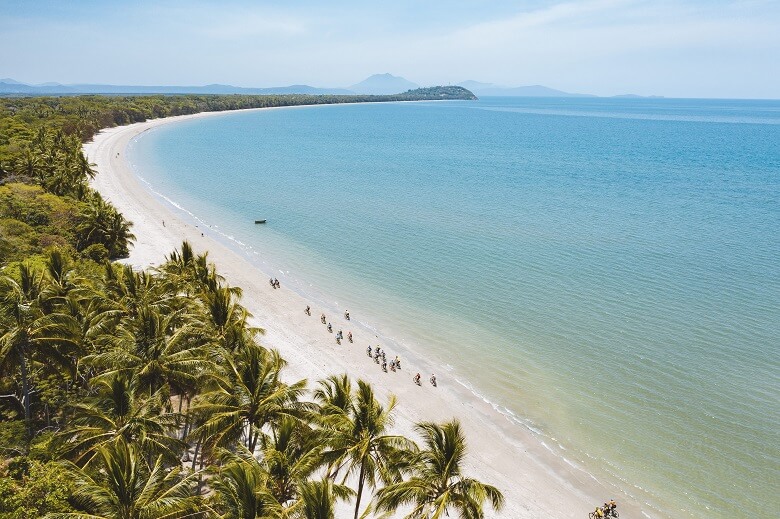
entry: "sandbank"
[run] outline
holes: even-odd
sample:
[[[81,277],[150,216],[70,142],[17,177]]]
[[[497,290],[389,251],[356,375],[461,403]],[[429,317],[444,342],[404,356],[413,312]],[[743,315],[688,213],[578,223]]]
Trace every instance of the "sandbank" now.
[[[598,503],[617,495],[614,489],[600,483],[589,474],[552,454],[528,431],[510,422],[490,405],[438,372],[438,388],[427,383],[430,363],[418,362],[425,358],[422,351],[407,352],[397,344],[387,344],[368,332],[352,326],[340,315],[327,316],[336,329],[353,330],[354,344],[345,341],[339,346],[320,322],[319,315],[323,310],[285,286],[275,291],[269,284],[268,277],[239,252],[228,247],[206,228],[156,194],[138,178],[126,158],[126,148],[133,138],[149,129],[187,119],[218,116],[229,117],[231,112],[214,112],[160,119],[103,130],[83,148],[98,171],[91,185],[133,222],[133,231],[137,238],[125,262],[139,268],[157,266],[186,239],[198,254],[206,251],[228,283],[243,288],[242,304],[253,314],[254,323],[267,331],[261,342],[267,347],[278,349],[288,361],[286,380],[308,379],[310,388],[320,379],[332,374],[348,373],[353,379],[362,378],[372,384],[383,402],[391,392],[398,397],[394,430],[415,439],[414,424],[420,421],[442,421],[458,418],[463,425],[469,448],[467,463],[468,474],[501,489],[506,499],[505,508],[498,514],[488,507],[486,517],[519,518],[584,518]],[[366,345],[378,343],[392,356],[399,354],[404,361],[400,373],[385,373],[365,355]],[[630,503],[619,502],[622,517],[641,517],[640,508]],[[423,383],[418,388],[411,379],[418,370],[423,376]],[[346,505],[339,511],[339,516],[353,516]],[[353,317],[360,315],[360,308],[349,308]],[[312,305],[310,317],[303,312],[306,305]]]

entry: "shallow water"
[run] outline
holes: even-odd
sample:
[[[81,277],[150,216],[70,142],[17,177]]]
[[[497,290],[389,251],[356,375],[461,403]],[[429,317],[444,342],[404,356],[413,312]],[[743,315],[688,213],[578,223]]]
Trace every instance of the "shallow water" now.
[[[551,450],[634,498],[676,517],[743,517],[780,509],[780,207],[780,102],[764,101],[488,98],[480,101],[326,106],[241,113],[185,121],[146,132],[132,145],[130,156],[141,176],[153,187],[253,256],[260,268],[334,311],[351,308],[353,316],[408,344],[518,421],[534,430]]]

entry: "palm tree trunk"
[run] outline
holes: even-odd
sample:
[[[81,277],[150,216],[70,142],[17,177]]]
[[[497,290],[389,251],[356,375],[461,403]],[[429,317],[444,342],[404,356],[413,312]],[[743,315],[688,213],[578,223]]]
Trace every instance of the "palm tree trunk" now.
[[[359,479],[357,492],[355,512],[354,519],[358,519],[360,502],[361,502],[362,492],[364,482],[365,472],[365,462],[362,462],[360,471],[359,475]]]
[[[187,400],[187,411],[185,416],[185,420],[183,428],[181,440],[185,440],[187,437],[189,432],[191,412],[190,411],[190,400],[188,395]]]
[[[254,455],[256,444],[260,434],[260,433],[259,429],[253,436],[252,430],[252,426],[250,424],[249,435],[248,448],[250,452]]]
[[[19,348],[18,352],[20,363],[20,368],[22,380],[22,389],[23,395],[22,402],[23,404],[25,421],[28,435],[31,433],[31,423],[30,400],[30,396],[28,376],[25,352],[25,348],[23,346]]]
[[[201,447],[202,439],[203,438],[199,438],[197,442],[195,447],[194,454],[192,462],[192,471],[194,472],[196,468],[196,463],[198,456],[199,451]]]

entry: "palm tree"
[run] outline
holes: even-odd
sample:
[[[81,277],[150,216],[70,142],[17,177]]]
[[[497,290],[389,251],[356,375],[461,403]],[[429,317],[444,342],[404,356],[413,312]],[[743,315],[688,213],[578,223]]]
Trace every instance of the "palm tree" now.
[[[211,447],[227,447],[244,437],[246,446],[250,452],[254,452],[264,426],[278,423],[285,416],[301,417],[310,406],[300,401],[306,386],[306,379],[290,384],[281,381],[281,371],[286,364],[277,351],[254,347],[245,350],[234,357],[227,356],[226,375],[213,377],[211,390],[200,395],[200,401],[195,407],[195,411],[204,417],[203,424],[192,433],[197,437],[205,434]]]
[[[42,295],[44,286],[41,276],[25,264],[19,266],[19,280],[9,276],[0,277],[0,357],[0,371],[13,380],[16,367],[19,369],[22,385],[22,395],[21,402],[28,431],[31,425],[30,378],[30,366],[37,356],[42,356],[48,365],[53,365],[73,370],[73,358],[68,354],[78,350],[78,323],[74,317],[68,314],[60,313],[45,314],[41,307],[49,305]]]
[[[459,423],[454,420],[444,424],[424,423],[418,424],[417,428],[423,437],[425,448],[417,455],[412,477],[407,481],[392,484],[378,491],[377,496],[377,510],[392,511],[403,505],[413,505],[413,509],[406,519],[440,519],[454,509],[462,519],[480,519],[484,517],[483,508],[484,501],[489,501],[494,509],[499,510],[503,507],[503,496],[497,488],[462,475],[462,467],[466,452],[466,442]]]
[[[337,500],[344,500],[348,499],[354,495],[354,491],[346,486],[335,484],[328,478],[318,481],[306,481],[300,484],[298,490],[300,496],[299,500],[291,511],[291,516],[303,519],[335,519],[335,505]]]
[[[262,329],[249,326],[247,321],[252,315],[235,300],[240,296],[240,291],[227,287],[219,287],[214,290],[203,293],[202,297],[210,322],[214,328],[216,339],[227,352],[234,352],[253,344],[258,334],[265,333]]]
[[[395,404],[395,397],[391,395],[386,409],[377,401],[370,383],[358,379],[356,390],[346,413],[323,416],[323,423],[329,435],[327,442],[330,448],[324,454],[324,459],[330,463],[330,475],[334,477],[345,468],[342,484],[351,476],[357,474],[357,487],[354,517],[358,518],[363,489],[366,484],[374,488],[378,480],[388,484],[398,481],[404,468],[404,454],[415,450],[416,446],[404,436],[386,434],[393,423],[392,414]]]
[[[258,461],[244,448],[239,447],[238,452],[234,454],[228,451],[221,451],[221,465],[213,469],[214,475],[209,481],[209,485],[215,492],[211,500],[212,508],[219,519],[251,519],[260,518],[269,519],[282,517],[282,510],[280,506],[266,488],[266,475]]]
[[[164,275],[173,279],[178,286],[185,285],[186,295],[214,290],[224,282],[224,278],[216,272],[215,266],[208,261],[208,252],[196,256],[191,245],[186,240],[182,242],[181,251],[174,250],[170,255],[166,257],[166,262],[159,269]],[[234,295],[240,295],[240,289],[233,288]]]
[[[319,402],[321,407],[319,411],[322,415],[341,414],[348,414],[352,403],[352,390],[351,381],[346,373],[341,375],[332,375],[323,380],[319,381],[319,386],[314,392],[314,399]]]
[[[137,239],[130,230],[133,224],[124,218],[122,214],[115,210],[110,217],[108,224],[103,231],[104,244],[109,252],[109,257],[113,259],[126,257],[129,253],[129,244]]]
[[[197,472],[183,478],[181,465],[166,469],[160,456],[153,464],[148,464],[138,447],[121,439],[98,449],[99,461],[95,467],[81,468],[74,465],[68,465],[77,482],[76,490],[71,499],[74,507],[83,512],[48,514],[46,519],[153,519],[204,518],[208,515],[194,495],[194,480]]]
[[[135,272],[131,265],[116,266],[106,261],[103,279],[105,301],[108,305],[119,311],[119,316],[137,316],[140,308],[145,307],[153,308],[163,313],[170,313],[186,304],[181,299],[176,297],[174,284],[169,282],[160,276],[156,276],[146,271]]]
[[[76,230],[78,238],[78,249],[82,250],[88,246],[97,243],[103,244],[109,252],[109,257],[114,258],[126,256],[128,251],[128,243],[133,241],[135,237],[130,230],[132,223],[126,220],[110,203],[105,201],[98,193],[94,192],[79,215],[79,220],[76,226]]]
[[[159,398],[153,395],[150,399],[142,399],[137,393],[137,379],[134,375],[115,372],[107,376],[99,377],[92,382],[97,395],[71,406],[73,417],[69,427],[57,436],[57,445],[62,456],[72,459],[79,466],[85,466],[94,458],[101,448],[120,439],[130,444],[138,445],[146,455],[162,456],[168,463],[177,464],[185,444],[170,435],[177,425],[177,416],[160,409]]]
[[[282,417],[272,435],[264,436],[262,448],[262,463],[267,476],[267,486],[269,491],[280,505],[285,506],[297,497],[297,486],[308,478],[321,464],[321,455],[322,447],[318,437],[308,425],[294,418],[288,416]]]
[[[162,388],[194,384],[203,371],[210,368],[212,363],[207,357],[205,346],[206,339],[194,317],[181,310],[165,314],[157,308],[142,305],[133,319],[124,318],[116,330],[116,337],[112,339],[114,348],[104,353],[96,355],[90,359],[95,365],[108,367],[107,374],[116,371],[138,373],[139,391],[145,391],[152,395]]]

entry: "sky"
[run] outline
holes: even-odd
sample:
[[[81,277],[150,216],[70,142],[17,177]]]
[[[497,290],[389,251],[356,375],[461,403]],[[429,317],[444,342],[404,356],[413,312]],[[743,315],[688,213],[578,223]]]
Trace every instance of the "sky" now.
[[[0,76],[32,84],[45,82],[141,85],[200,85],[218,83],[255,88],[299,84],[327,87],[345,87],[376,73],[392,73],[424,86],[475,80],[507,86],[542,85],[570,92],[610,95],[629,93],[673,97],[780,98],[780,0],[595,0],[573,1],[436,0],[350,1],[293,0],[274,2],[242,0],[206,1],[0,0]]]

